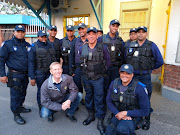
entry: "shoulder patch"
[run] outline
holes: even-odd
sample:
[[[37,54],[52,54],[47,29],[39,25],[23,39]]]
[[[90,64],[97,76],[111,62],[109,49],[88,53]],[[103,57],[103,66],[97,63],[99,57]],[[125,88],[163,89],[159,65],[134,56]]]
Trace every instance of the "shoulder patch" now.
[[[146,87],[146,85],[140,82],[138,82],[138,84],[144,87]]]
[[[148,91],[147,90],[146,85],[140,82],[138,84],[142,86],[146,94],[148,95]]]
[[[32,45],[31,43],[31,46],[35,46],[34,42]]]

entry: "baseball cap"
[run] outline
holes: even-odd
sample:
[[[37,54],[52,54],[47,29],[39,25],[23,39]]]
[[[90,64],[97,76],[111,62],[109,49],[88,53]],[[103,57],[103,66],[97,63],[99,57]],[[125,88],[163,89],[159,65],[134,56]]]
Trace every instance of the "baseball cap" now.
[[[132,65],[128,64],[123,64],[120,69],[120,72],[124,72],[123,71],[128,73],[131,74],[134,72],[134,69]]]
[[[57,29],[58,28],[54,25],[50,25],[49,30],[55,29],[56,31]]]
[[[16,25],[15,27],[15,31],[21,31],[25,32],[25,27],[22,25]]]
[[[137,29],[136,28],[132,28],[131,30],[130,28],[130,33],[133,32],[137,32]]]
[[[110,23],[110,25],[115,24],[116,24],[120,25],[119,21],[116,19],[112,20]]]
[[[79,23],[78,26],[78,31],[79,29],[80,28],[87,28],[85,24],[83,23]]]
[[[66,25],[67,32],[69,30],[74,31],[74,26],[70,25],[68,25],[67,27]]]
[[[39,37],[40,35],[40,37],[44,36],[48,36],[47,35],[46,31],[42,30],[38,31],[37,37],[38,36]]]
[[[91,31],[95,32],[96,33],[97,33],[97,29],[94,27],[92,26],[87,29],[87,33],[89,33]]]
[[[143,26],[139,26],[141,27],[138,27],[137,32],[141,29],[143,29],[146,33],[147,31],[147,27]]]

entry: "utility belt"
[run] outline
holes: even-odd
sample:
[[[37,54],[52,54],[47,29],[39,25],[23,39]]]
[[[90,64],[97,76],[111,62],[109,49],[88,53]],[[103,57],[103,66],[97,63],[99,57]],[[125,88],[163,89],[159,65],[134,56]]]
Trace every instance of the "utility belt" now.
[[[9,72],[12,73],[23,74],[27,74],[28,72],[27,71],[23,71],[11,70],[9,68]]]
[[[136,70],[135,69],[134,74],[137,75],[150,74],[152,73],[152,70]]]

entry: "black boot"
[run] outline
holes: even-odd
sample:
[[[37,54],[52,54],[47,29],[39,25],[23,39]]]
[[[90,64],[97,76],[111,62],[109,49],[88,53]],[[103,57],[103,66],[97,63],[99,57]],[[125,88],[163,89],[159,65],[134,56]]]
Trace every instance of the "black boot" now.
[[[41,112],[42,105],[38,105],[39,109],[39,115],[42,119]]]
[[[103,123],[104,119],[105,118],[98,118],[97,129],[99,130],[100,134],[101,135],[105,135],[105,128]]]
[[[83,123],[83,125],[88,125],[93,121],[95,120],[94,111],[93,110],[89,110],[88,113],[89,113],[88,117]]]
[[[146,121],[145,122],[142,126],[143,131],[144,130],[148,130],[150,127],[150,115],[145,117]]]
[[[52,115],[48,117],[48,122],[52,123],[54,120],[54,115],[52,113]]]
[[[19,113],[27,113],[31,112],[31,109],[28,109],[22,106],[20,106],[19,109]]]
[[[19,113],[14,113],[14,120],[17,124],[22,125],[26,123],[26,121],[21,117]]]

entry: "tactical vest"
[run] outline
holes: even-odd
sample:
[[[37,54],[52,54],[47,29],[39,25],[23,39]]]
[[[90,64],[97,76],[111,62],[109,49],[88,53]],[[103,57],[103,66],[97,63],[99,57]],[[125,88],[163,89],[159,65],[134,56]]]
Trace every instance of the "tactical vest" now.
[[[152,42],[148,40],[147,40],[144,45],[140,46],[136,43],[138,42],[131,42],[129,46],[128,48],[127,46],[126,52],[127,50],[126,55],[126,63],[130,64],[135,68],[133,69],[141,71],[144,70],[152,70],[154,67],[154,59],[151,48]]]
[[[105,46],[106,44],[110,52],[110,59],[112,63],[116,62],[117,64],[117,66],[121,66],[122,65],[121,50],[123,45],[123,41],[121,37],[118,36],[116,40],[115,39],[115,44],[112,43],[109,37],[108,39],[105,34],[104,36],[103,34],[103,43]]]
[[[36,50],[36,70],[41,70],[47,72],[45,71],[49,71],[49,67],[51,63],[57,61],[56,58],[56,52],[54,48],[52,47],[47,49],[40,47],[38,47],[37,42],[33,43],[35,44]]]
[[[94,52],[89,52],[88,48],[88,44],[86,44],[82,46],[82,53],[80,59],[82,68],[82,72],[85,77],[91,80],[96,80],[101,77],[103,76],[105,67],[104,66],[104,60],[103,45],[101,44],[97,44],[96,48],[95,48]]]
[[[69,57],[71,48],[70,45],[70,41],[68,41],[68,39],[63,38],[61,49],[62,56],[63,60],[63,65],[69,65]]]
[[[61,53],[60,48],[60,42],[58,38],[55,38],[54,42],[53,43],[49,41],[49,38],[48,41],[51,45],[52,43],[54,47],[56,52],[56,58],[59,63],[60,61],[60,57]]]
[[[124,93],[122,93],[119,86],[118,87],[118,82],[120,79],[121,78],[117,78],[114,80],[113,89],[113,90],[111,94],[111,97],[114,104],[119,111],[123,111],[132,110],[139,109],[139,107],[137,99],[135,94],[135,90],[137,85],[139,81],[135,80],[133,80],[132,85],[129,87],[127,89]]]

